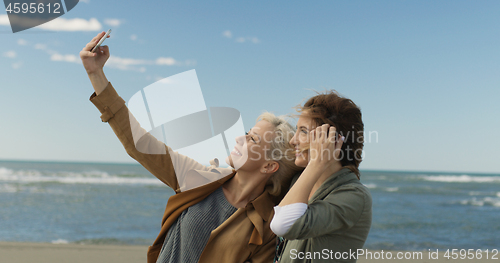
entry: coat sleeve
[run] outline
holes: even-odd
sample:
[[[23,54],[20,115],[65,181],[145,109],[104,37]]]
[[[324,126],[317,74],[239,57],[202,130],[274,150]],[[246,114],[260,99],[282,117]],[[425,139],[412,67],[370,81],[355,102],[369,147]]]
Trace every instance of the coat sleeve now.
[[[360,189],[354,186],[342,187],[333,191],[322,200],[316,200],[309,205],[304,215],[297,219],[283,237],[290,240],[300,240],[312,238],[327,234],[345,230],[350,228],[356,224],[364,210],[367,199],[366,193]]]
[[[186,156],[179,154],[153,136],[141,127],[139,123],[129,111],[123,99],[118,95],[116,91],[109,82],[107,86],[99,95],[92,94],[90,100],[102,114],[100,119],[109,124],[129,155],[160,180],[179,193],[179,180],[183,180],[183,176],[190,170],[194,169],[199,170],[207,170],[207,167]]]

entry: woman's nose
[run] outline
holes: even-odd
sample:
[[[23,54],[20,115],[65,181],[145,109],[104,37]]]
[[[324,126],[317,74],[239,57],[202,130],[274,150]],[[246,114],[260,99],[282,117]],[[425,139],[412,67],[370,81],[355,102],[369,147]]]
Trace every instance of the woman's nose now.
[[[293,137],[290,139],[289,143],[293,146],[295,147],[296,145],[296,134],[297,136],[296,132]]]
[[[237,144],[242,145],[244,144],[245,140],[246,140],[244,135],[240,136],[239,136],[235,138]]]

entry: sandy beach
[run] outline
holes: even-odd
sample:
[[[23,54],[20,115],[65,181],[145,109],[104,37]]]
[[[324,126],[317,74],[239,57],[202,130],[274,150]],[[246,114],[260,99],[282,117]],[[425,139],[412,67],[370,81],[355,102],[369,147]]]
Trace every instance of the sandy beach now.
[[[135,263],[146,263],[146,258],[147,246],[132,246],[92,245],[64,244],[36,243],[28,243],[0,242],[0,262],[5,263],[26,263],[30,262],[45,263]]]
[[[145,263],[147,246],[136,246],[88,245],[66,244],[34,243],[0,242],[0,258],[2,263],[25,263],[29,262],[46,263],[90,263]],[[400,251],[383,251],[384,259],[380,258],[382,254],[381,251],[368,251],[372,253],[372,259],[361,256],[357,261],[361,263],[376,262],[389,262],[428,263],[457,262],[497,262],[499,259],[491,259],[491,252],[487,260],[484,252],[482,259],[445,259],[443,250],[433,255],[434,259],[429,257],[429,251],[414,252]],[[399,253],[400,256],[410,258],[421,257],[418,259],[397,259]],[[387,255],[392,255],[392,259],[386,259]],[[500,258],[498,254],[495,258]],[[373,258],[379,257],[378,260]]]

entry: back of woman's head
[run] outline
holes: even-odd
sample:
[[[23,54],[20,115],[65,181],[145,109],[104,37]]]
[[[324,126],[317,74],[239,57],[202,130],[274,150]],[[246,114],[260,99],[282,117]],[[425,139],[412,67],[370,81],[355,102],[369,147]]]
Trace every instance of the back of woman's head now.
[[[361,109],[351,100],[340,95],[335,91],[331,90],[317,95],[307,100],[302,108],[299,105],[299,112],[312,118],[314,124],[319,126],[323,124],[328,124],[335,127],[337,132],[341,135],[345,137],[339,158],[343,167],[346,167],[353,171],[359,177],[359,165],[362,160],[362,154],[364,142],[364,125],[362,119]]]
[[[289,186],[292,177],[299,171],[303,169],[295,165],[295,152],[293,147],[289,143],[290,139],[294,136],[295,130],[284,117],[275,115],[266,111],[258,117],[257,121],[263,120],[269,122],[275,127],[273,140],[270,141],[270,147],[266,153],[266,158],[269,160],[274,160],[279,164],[279,168],[269,179],[268,184],[272,186],[272,189],[268,192],[272,195],[277,196],[282,195],[282,191],[287,190],[281,188]]]

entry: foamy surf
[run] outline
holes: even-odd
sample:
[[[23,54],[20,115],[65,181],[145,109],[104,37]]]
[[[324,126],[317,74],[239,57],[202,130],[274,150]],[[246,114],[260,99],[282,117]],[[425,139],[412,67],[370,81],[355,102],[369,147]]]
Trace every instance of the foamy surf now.
[[[420,177],[424,179],[424,180],[431,181],[440,182],[461,183],[500,183],[500,176],[481,176],[459,175],[446,175],[430,176],[425,175]]]
[[[499,198],[489,197],[479,198],[473,197],[475,198],[460,201],[460,204],[464,205],[481,206],[487,206],[500,207],[500,200]]]
[[[67,240],[63,239],[59,239],[51,241],[52,244],[68,244],[69,242]]]
[[[82,173],[68,172],[50,173],[46,173],[34,170],[20,170],[16,171],[6,168],[0,167],[0,182],[32,183],[51,183],[74,184],[129,184],[152,185],[163,185],[162,182],[155,178],[135,177],[115,175],[110,175],[107,173],[98,171],[94,171]],[[10,191],[15,191],[11,188],[5,189],[0,189],[0,191],[4,190],[5,192]]]
[[[368,183],[364,184],[364,186],[370,189],[374,189],[377,188],[377,185],[373,183]]]

